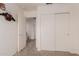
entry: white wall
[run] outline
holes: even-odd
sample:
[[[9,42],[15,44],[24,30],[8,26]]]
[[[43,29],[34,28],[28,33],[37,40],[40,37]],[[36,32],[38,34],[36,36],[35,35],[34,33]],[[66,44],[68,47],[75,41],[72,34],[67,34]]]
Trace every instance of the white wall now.
[[[24,13],[22,9],[19,8],[21,7],[19,7],[15,4],[14,3],[8,4],[7,2],[6,7],[7,11],[11,14],[12,14],[16,21],[15,22],[13,21],[10,22],[5,20],[6,19],[2,16],[0,16],[0,55],[3,55],[1,56],[6,55],[13,55],[17,52],[24,48],[26,45],[26,29],[25,24],[26,26],[24,15]],[[2,12],[1,9],[0,12]]]
[[[18,42],[17,44],[18,40],[18,21],[17,23],[18,19],[17,15],[18,17],[17,12],[17,8],[15,4],[6,4],[6,9],[7,7],[8,12],[12,14],[16,21],[15,22],[13,21],[10,22],[6,20],[5,19],[3,16],[0,16],[0,55],[14,55],[16,53],[18,46],[17,48],[18,44],[17,46]],[[0,13],[1,13],[1,12],[0,11]]]
[[[45,32],[45,33],[43,31],[46,28],[45,26],[43,27],[44,24],[46,24],[47,21],[49,22],[47,24],[50,24],[50,22],[49,19],[42,22],[42,19],[40,17],[43,17],[43,16],[41,16],[43,14],[45,18],[47,18],[45,16],[46,14],[49,15],[50,14],[50,15],[54,15],[55,13],[60,13],[60,12],[70,12],[70,20],[71,20],[70,25],[71,27],[69,27],[70,28],[70,40],[69,41],[71,41],[69,44],[67,43],[68,45],[71,45],[71,47],[70,47],[70,51],[74,52],[74,51],[78,53],[79,52],[79,47],[78,46],[79,45],[79,40],[78,40],[79,39],[79,36],[78,35],[79,35],[79,26],[78,26],[79,25],[79,4],[53,4],[53,5],[44,6],[46,5],[38,7],[38,11],[37,10],[36,31],[38,31],[36,32],[36,39],[37,39],[36,45],[37,45],[37,48],[39,50],[43,49],[44,47],[46,47],[46,45],[45,46],[43,45],[43,48],[41,47],[42,45],[41,45],[41,41],[43,44],[46,44],[45,41],[46,40],[45,37],[46,37],[46,35],[48,34],[48,31],[51,31],[52,32],[52,29],[50,29],[48,30],[47,33]],[[53,44],[55,41],[54,42],[52,41],[52,44],[51,41],[48,39],[48,42],[47,45],[50,45],[50,43],[51,43],[51,45],[55,45]],[[53,39],[49,37],[51,36],[51,34],[48,35],[48,38]],[[54,16],[52,16],[52,19],[54,19]],[[50,28],[53,28],[51,24]],[[45,36],[41,36],[41,35],[45,35]],[[43,39],[43,42],[42,42],[42,39]],[[49,46],[47,46],[49,48]],[[41,23],[43,23],[41,24]],[[44,14],[45,14],[45,15]],[[63,24],[62,24],[63,25]],[[44,28],[44,29],[43,28]],[[46,42],[47,42],[47,41]],[[62,42],[62,41],[61,41]],[[50,47],[51,47],[51,46]]]
[[[25,11],[24,13],[25,17],[36,17],[37,15],[37,10],[32,10],[30,11]]]
[[[35,35],[36,31],[35,32],[36,28],[36,19],[31,18],[27,18],[26,21],[26,29],[27,35],[28,35],[30,39],[35,39],[36,33]]]

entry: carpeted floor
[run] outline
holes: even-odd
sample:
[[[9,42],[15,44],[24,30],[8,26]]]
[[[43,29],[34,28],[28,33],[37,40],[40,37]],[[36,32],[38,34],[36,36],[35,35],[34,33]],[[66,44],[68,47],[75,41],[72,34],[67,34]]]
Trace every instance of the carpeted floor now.
[[[28,40],[27,47],[23,49],[23,50],[16,54],[14,55],[17,56],[79,56],[79,55],[70,53],[69,52],[57,51],[37,51],[35,45],[36,47],[35,40],[30,40],[29,42]]]

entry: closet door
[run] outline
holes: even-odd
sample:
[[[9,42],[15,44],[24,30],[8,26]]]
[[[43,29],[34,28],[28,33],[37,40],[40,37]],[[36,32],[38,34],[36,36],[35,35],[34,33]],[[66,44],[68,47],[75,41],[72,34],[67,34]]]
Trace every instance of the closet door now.
[[[54,51],[55,49],[55,19],[53,19],[54,17],[54,15],[50,14],[41,14],[40,18],[41,22],[40,21],[41,29],[41,49],[44,50]]]
[[[55,14],[56,26],[56,36],[55,47],[56,51],[68,51],[70,48],[70,44],[69,41],[70,43],[69,34],[70,36],[69,31],[69,21],[70,23],[69,19],[70,21],[69,17],[69,13],[57,13]]]

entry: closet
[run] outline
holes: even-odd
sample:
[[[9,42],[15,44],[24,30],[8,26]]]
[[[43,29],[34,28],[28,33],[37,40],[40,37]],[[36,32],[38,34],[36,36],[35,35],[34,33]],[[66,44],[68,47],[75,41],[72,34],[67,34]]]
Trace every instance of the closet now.
[[[41,22],[40,20],[41,25],[40,23],[41,27],[40,25],[41,29],[40,32],[41,30],[41,43],[40,41],[41,45],[41,49],[44,50],[55,50],[55,41],[54,43],[55,39],[55,20],[53,18],[54,15],[50,14],[41,14],[40,18]],[[50,41],[50,42],[49,43],[49,41]]]
[[[79,51],[79,7],[78,9],[79,5],[71,4],[72,5],[64,4],[53,4],[55,5],[50,6],[52,5],[47,6],[43,6],[38,8],[38,12],[37,21],[40,21],[36,24],[38,24],[37,27],[38,29],[38,27],[40,28],[36,31],[40,31],[41,32],[37,33],[37,35],[40,34],[39,36],[39,40],[37,37],[37,40],[41,43],[38,43],[39,47],[36,47],[41,50],[56,51]]]
[[[70,18],[70,13],[68,12],[63,12],[61,13],[47,14],[41,14],[40,18],[41,22],[40,20],[40,25],[41,29],[40,27],[41,35],[40,34],[41,38],[41,43],[40,41],[41,45],[41,49],[44,50],[48,50],[53,51],[51,50],[56,51],[68,51],[70,49],[70,45],[69,45],[71,41],[70,41],[69,37],[70,35],[70,31],[69,33],[70,29],[69,31],[70,25],[70,21],[69,16]]]

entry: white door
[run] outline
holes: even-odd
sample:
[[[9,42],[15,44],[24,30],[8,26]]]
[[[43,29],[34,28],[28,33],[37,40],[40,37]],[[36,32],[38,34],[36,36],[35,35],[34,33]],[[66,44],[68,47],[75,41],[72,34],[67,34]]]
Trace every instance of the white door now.
[[[41,27],[40,25],[41,29],[41,40],[40,45],[41,43],[41,49],[44,50],[54,51],[55,49],[55,19],[53,19],[54,17],[54,15],[50,14],[41,14],[40,19],[41,20],[40,23]]]
[[[70,44],[69,41],[70,43],[69,34],[69,28],[70,24],[69,26],[70,22],[69,24],[70,20],[69,17],[69,13],[57,13],[55,14],[56,26],[56,36],[55,47],[56,51],[68,51],[70,48]]]

